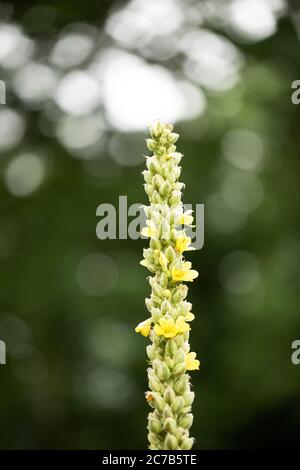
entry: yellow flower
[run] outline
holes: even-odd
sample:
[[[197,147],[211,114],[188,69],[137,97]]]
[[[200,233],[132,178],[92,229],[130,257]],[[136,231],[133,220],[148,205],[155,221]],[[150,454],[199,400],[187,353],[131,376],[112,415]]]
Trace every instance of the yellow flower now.
[[[199,273],[195,270],[190,269],[191,267],[191,263],[189,262],[183,262],[181,268],[176,268],[178,267],[173,266],[172,271],[172,279],[175,281],[181,282],[182,281],[191,282],[196,278],[198,277]]]
[[[163,252],[161,252],[159,256],[159,260],[160,264],[162,267],[162,268],[166,270],[167,268],[168,263],[168,259],[167,258]]]
[[[145,237],[152,238],[153,238],[157,237],[158,233],[158,231],[155,225],[151,220],[147,220],[146,223],[148,225],[141,230],[141,235]]]
[[[188,210],[180,215],[177,220],[177,225],[183,225],[192,227],[192,224],[194,219],[192,215],[191,216],[192,210]]]
[[[176,321],[171,317],[163,317],[159,320],[159,324],[154,325],[154,329],[155,333],[159,336],[163,336],[166,338],[171,338],[175,336],[180,333],[183,333],[190,330],[190,326],[185,322],[183,317],[179,316]]]
[[[140,333],[144,336],[146,337],[149,335],[151,327],[151,318],[139,323],[135,329],[135,332]]]
[[[187,354],[185,358],[186,369],[189,370],[199,370],[200,365],[200,361],[196,359],[196,354],[195,352],[191,352]]]
[[[190,246],[191,242],[191,238],[185,235],[180,235],[176,240],[176,250],[180,253],[184,252],[185,251],[190,251],[195,249],[195,248]]]

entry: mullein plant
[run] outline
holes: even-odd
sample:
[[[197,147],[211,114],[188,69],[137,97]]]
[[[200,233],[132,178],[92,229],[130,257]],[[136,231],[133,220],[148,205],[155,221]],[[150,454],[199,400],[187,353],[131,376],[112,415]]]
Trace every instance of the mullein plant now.
[[[183,253],[192,249],[190,237],[186,235],[185,226],[192,227],[193,220],[192,211],[185,211],[181,199],[184,184],[178,181],[181,171],[180,162],[183,154],[177,153],[175,143],[180,135],[174,133],[172,124],[157,122],[150,126],[151,138],[147,139],[147,147],[154,154],[146,157],[146,169],[143,173],[145,183],[144,187],[149,199],[150,205],[144,207],[146,215],[146,225],[141,232],[143,236],[150,239],[149,248],[144,249],[144,258],[141,262],[153,275],[148,279],[152,290],[150,298],[146,298],[146,306],[150,316],[136,327],[135,331],[150,339],[151,343],[146,347],[150,365],[148,369],[149,389],[146,393],[146,399],[153,411],[148,414],[148,432],[149,448],[153,450],[190,450],[195,440],[188,435],[193,421],[191,409],[195,393],[191,391],[189,371],[199,369],[200,363],[194,352],[190,352],[189,338],[190,324],[194,317],[191,303],[186,300],[188,289],[185,282],[192,282],[198,275],[198,271],[191,269],[191,263],[185,260]]]

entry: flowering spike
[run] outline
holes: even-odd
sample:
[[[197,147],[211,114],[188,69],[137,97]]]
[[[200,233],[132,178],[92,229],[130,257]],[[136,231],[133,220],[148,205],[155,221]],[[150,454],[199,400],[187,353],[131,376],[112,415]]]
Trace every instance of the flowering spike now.
[[[173,126],[158,121],[149,127],[151,138],[146,140],[147,146],[154,155],[146,157],[147,170],[143,171],[145,191],[149,198],[150,205],[145,207],[147,222],[141,233],[150,239],[148,249],[144,249],[144,259],[140,262],[154,275],[148,279],[152,290],[150,299],[146,299],[146,305],[151,317],[136,326],[136,331],[149,338],[152,344],[146,347],[151,366],[148,370],[148,375],[150,391],[146,392],[146,398],[153,411],[149,414],[148,423],[149,448],[153,450],[188,450],[192,448],[194,440],[189,437],[189,429],[194,419],[190,409],[195,395],[190,390],[190,378],[186,371],[199,369],[200,363],[196,358],[196,353],[190,352],[189,339],[190,322],[195,318],[191,311],[192,305],[185,300],[188,289],[182,282],[192,282],[199,274],[191,268],[191,263],[183,259],[183,252],[192,250],[190,238],[186,235],[185,230],[176,230],[181,226],[192,226],[193,220],[192,211],[184,211],[181,195],[181,191],[184,185],[178,181],[181,169],[179,165],[182,155],[176,151],[175,143],[180,135],[173,132]]]

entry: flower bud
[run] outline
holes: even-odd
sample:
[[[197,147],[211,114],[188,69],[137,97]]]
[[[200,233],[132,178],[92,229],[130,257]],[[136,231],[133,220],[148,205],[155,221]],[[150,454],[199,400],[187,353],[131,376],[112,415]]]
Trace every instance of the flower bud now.
[[[156,448],[160,448],[161,442],[158,436],[152,432],[151,431],[148,435],[148,440],[151,444],[153,446]]]
[[[146,298],[145,301],[146,306],[148,311],[150,312],[148,313],[151,313],[151,309],[153,304],[152,300],[148,298]]]
[[[161,249],[161,245],[159,241],[155,238],[151,238],[150,243],[150,248],[153,250],[159,250]]]
[[[165,254],[169,262],[173,262],[175,259],[175,253],[174,249],[170,246],[168,246],[167,250],[166,248]]]
[[[161,390],[161,385],[159,381],[153,376],[149,377],[149,385],[152,391],[156,392],[160,392]]]
[[[181,449],[184,450],[188,450],[192,449],[194,443],[194,439],[192,438],[184,438],[181,445]]]
[[[173,413],[170,406],[168,405],[170,404],[166,404],[163,412],[163,416],[164,418],[173,417]]]
[[[171,297],[171,291],[169,289],[165,289],[163,292],[163,297],[167,298],[165,299],[170,299]]]
[[[162,186],[161,186],[159,190],[161,195],[162,196],[164,197],[165,196],[170,192],[171,188],[171,186],[169,182],[167,181],[165,182],[164,182]]]
[[[185,362],[185,353],[181,348],[176,354],[174,357],[174,365],[180,364]]]
[[[186,375],[177,379],[174,385],[174,389],[177,395],[183,395],[186,391],[188,387],[188,380]]]
[[[173,371],[173,375],[178,376],[183,374],[184,372],[185,374],[186,368],[185,363],[180,363],[175,366]]]
[[[168,278],[166,274],[164,273],[162,273],[160,278],[160,282],[162,287],[165,288],[168,286]]]
[[[195,393],[190,391],[185,393],[184,392],[183,398],[186,406],[192,405],[193,401],[194,401]]]
[[[167,450],[176,450],[178,445],[177,439],[172,435],[171,434],[167,434],[167,435],[165,438],[164,444],[164,448]]]
[[[156,141],[152,139],[146,139],[146,144],[149,150],[154,152],[157,146]]]
[[[146,348],[147,355],[150,360],[153,360],[155,356],[155,351],[152,345],[148,345]]]
[[[149,158],[149,170],[154,174],[155,174],[159,173],[161,169],[160,166],[156,160],[155,160],[152,156],[150,160]]]
[[[180,412],[184,406],[185,404],[185,403],[184,399],[180,396],[177,396],[173,402],[172,401],[171,407],[173,412],[176,413]]]
[[[148,196],[152,196],[152,195],[154,191],[154,189],[152,185],[150,184],[145,184],[144,187],[145,191]]]
[[[162,315],[164,315],[170,310],[171,306],[170,302],[167,300],[163,300],[162,304],[161,305],[161,311]]]
[[[160,412],[163,412],[165,405],[165,403],[163,399],[158,393],[153,391],[154,392],[150,392],[151,396],[152,394],[152,400],[150,400],[150,402],[152,401],[154,405],[155,409],[156,409]]]
[[[173,391],[172,387],[168,386],[165,391],[164,396],[164,401],[165,399],[166,403],[171,404],[174,400],[176,397],[174,390]]]
[[[146,183],[150,184],[152,181],[152,175],[150,171],[146,170],[145,169],[142,173],[143,176]]]
[[[166,364],[162,362],[159,366],[157,371],[157,375],[160,380],[162,381],[166,381],[170,376],[170,371]]]
[[[165,354],[171,357],[173,357],[177,351],[177,347],[176,343],[173,339],[169,339],[166,345],[165,352]]]
[[[162,430],[162,426],[159,420],[155,418],[150,416],[149,419],[149,430],[155,434],[159,434]],[[153,415],[153,413],[150,414]]]
[[[189,414],[184,415],[179,418],[178,423],[181,427],[187,430],[192,426],[193,420],[193,416],[190,412]]]
[[[168,223],[164,220],[163,220],[160,227],[160,235],[161,239],[165,241],[169,240],[170,236],[170,228]]]
[[[173,436],[176,432],[177,428],[177,424],[175,419],[170,417],[169,417],[165,420],[164,425],[164,430],[172,434]]]
[[[174,190],[171,195],[169,199],[169,202],[171,206],[175,206],[179,204],[181,200],[181,192],[176,190]]]

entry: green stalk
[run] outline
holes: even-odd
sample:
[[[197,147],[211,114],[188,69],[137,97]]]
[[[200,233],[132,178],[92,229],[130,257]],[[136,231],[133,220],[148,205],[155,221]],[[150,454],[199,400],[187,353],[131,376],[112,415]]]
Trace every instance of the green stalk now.
[[[191,269],[191,263],[184,259],[183,252],[194,249],[190,246],[191,240],[185,233],[184,226],[191,226],[193,219],[190,211],[184,211],[181,195],[184,184],[178,181],[181,171],[180,162],[183,154],[177,153],[175,143],[179,136],[173,132],[173,125],[157,122],[150,127],[151,138],[147,139],[147,147],[154,155],[146,157],[147,170],[143,172],[145,183],[144,187],[151,204],[145,207],[147,226],[143,228],[142,234],[150,239],[149,248],[144,249],[144,259],[140,262],[154,275],[148,279],[152,290],[150,298],[146,298],[146,306],[151,316],[136,327],[136,332],[149,337],[151,342],[147,347],[147,353],[150,363],[148,374],[150,390],[146,392],[146,398],[153,411],[148,414],[148,430],[149,448],[153,450],[190,450],[195,440],[188,435],[193,421],[191,409],[195,394],[190,390],[190,377],[187,371],[199,369],[200,364],[195,353],[190,352],[189,340],[190,322],[195,318],[191,312],[192,304],[186,301],[188,289],[184,282],[190,282],[198,276],[198,272]]]

